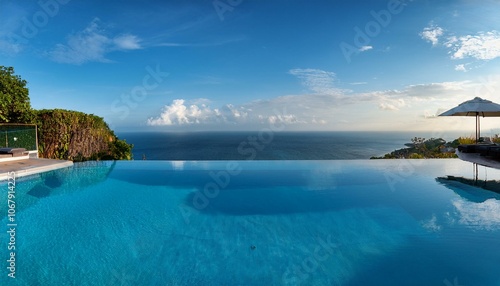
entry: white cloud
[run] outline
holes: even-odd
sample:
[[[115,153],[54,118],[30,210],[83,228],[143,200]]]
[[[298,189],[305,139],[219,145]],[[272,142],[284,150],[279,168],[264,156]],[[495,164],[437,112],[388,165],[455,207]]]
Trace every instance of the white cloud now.
[[[441,109],[436,112],[433,112],[428,110],[424,110],[422,116],[422,118],[429,119],[433,119],[438,117],[438,115],[447,110],[443,109],[441,111]]]
[[[410,85],[403,88],[362,93],[355,93],[349,90],[338,89],[334,84],[336,80],[333,72],[314,69],[294,69],[288,73],[296,76],[307,89],[303,94],[281,96],[265,100],[252,101],[239,105],[226,104],[217,108],[211,107],[208,99],[189,100],[177,99],[166,105],[160,114],[149,119],[147,124],[154,126],[177,126],[198,125],[220,123],[228,125],[260,127],[280,123],[293,125],[292,129],[310,129],[322,130],[326,129],[362,127],[367,128],[387,128],[387,125],[383,126],[371,119],[387,120],[387,124],[395,123],[391,127],[418,124],[417,120],[423,119],[433,113],[428,110],[436,110],[448,107],[451,102],[459,103],[474,96],[480,83],[468,81],[448,82]],[[394,122],[396,110],[404,110],[404,119]],[[355,110],[345,107],[349,105],[353,105]]]
[[[231,104],[227,104],[219,108],[214,108],[199,102],[206,102],[206,99],[196,99],[191,104],[187,104],[185,99],[174,99],[171,104],[165,106],[162,110],[161,114],[157,117],[149,118],[146,125],[153,126],[195,125],[220,123],[227,124],[269,124],[273,125],[280,124],[298,124],[307,122],[299,120],[296,115],[287,113],[286,109],[277,110],[275,104],[270,104],[273,106],[273,110],[263,107],[263,102],[254,102],[239,106],[235,106]],[[252,107],[257,107],[255,112]]]
[[[125,34],[125,35],[118,36],[113,39],[113,43],[114,43],[116,49],[121,50],[132,50],[141,49],[140,41],[137,36],[129,34]]]
[[[452,97],[457,95],[460,91],[470,90],[471,84],[473,84],[469,81],[455,81],[453,82],[445,82],[424,84],[410,85],[406,87],[404,92],[409,96],[414,97],[423,98],[423,97],[427,98],[432,97],[436,98],[439,97]]]
[[[174,99],[170,105],[166,105],[159,116],[155,118],[149,118],[147,124],[151,126],[176,125],[185,125],[219,123],[244,123],[246,120],[251,110],[249,110],[243,106],[237,107],[230,104],[225,105],[220,108],[212,108],[202,102],[207,102],[206,99],[197,99],[191,104],[187,105],[185,99]]]
[[[115,51],[135,50],[141,48],[140,41],[136,36],[127,34],[111,37],[105,34],[103,30],[99,26],[99,19],[94,19],[85,29],[69,36],[66,44],[58,44],[54,49],[49,52],[50,57],[55,61],[60,63],[77,64],[81,64],[94,61],[97,62],[110,62],[106,58],[106,54]]]
[[[439,38],[443,35],[444,31],[442,28],[434,25],[430,25],[429,27],[424,28],[424,29],[420,34],[421,38],[425,40],[431,42],[433,46],[437,45],[439,41]]]
[[[464,64],[460,64],[455,66],[455,70],[458,71],[466,72],[468,70],[466,69]]]
[[[299,123],[303,123],[305,122],[300,122],[295,115],[290,115],[286,114],[282,115],[278,114],[279,115],[273,115],[267,116],[267,118],[264,116],[260,116],[261,119],[264,119],[269,123],[274,125],[279,123],[290,124]]]
[[[389,103],[380,103],[379,106],[380,109],[385,110],[395,111],[399,110],[399,106],[398,108],[396,105]]]
[[[318,119],[314,117],[313,118],[311,122],[314,124],[326,125],[328,122],[324,119]]]
[[[366,46],[362,46],[361,48],[359,48],[360,53],[361,52],[367,51],[373,49],[373,46],[369,46],[370,45]]]
[[[460,100],[469,97],[473,97],[476,86],[471,81],[458,81],[456,82],[447,82],[411,85],[399,90],[392,90],[378,91],[360,94],[351,95],[352,101],[363,101],[376,103],[379,109],[385,111],[395,111],[424,103],[428,105],[435,102],[448,101],[451,99],[459,98]]]
[[[217,110],[212,110],[203,104],[199,105],[193,104],[189,106],[185,106],[185,100],[181,99],[173,100],[171,105],[167,105],[164,107],[160,116],[156,118],[152,118],[148,119],[148,125],[174,125],[193,124],[197,124],[203,122],[212,116],[217,116],[220,112]]]
[[[441,44],[448,49],[452,59],[458,59],[473,58],[479,60],[491,60],[500,57],[500,32],[496,30],[485,32],[479,32],[474,34],[458,36],[452,35],[444,35],[444,29],[443,29],[432,24],[424,29],[419,35],[425,40],[431,42],[433,46],[440,44],[440,38],[446,37],[446,41]],[[455,69],[459,71],[465,71],[465,65],[457,65]]]
[[[500,57],[500,32],[495,30],[488,32],[480,32],[475,35],[468,35],[457,37],[450,37],[445,44],[447,47],[451,49],[452,59],[456,59],[473,58],[481,60],[489,60]]]

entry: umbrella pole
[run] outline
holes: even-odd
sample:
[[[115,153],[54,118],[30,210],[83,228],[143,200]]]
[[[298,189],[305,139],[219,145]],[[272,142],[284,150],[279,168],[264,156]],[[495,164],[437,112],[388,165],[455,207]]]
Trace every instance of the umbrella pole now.
[[[478,116],[477,119],[477,138],[480,139],[481,137],[481,117]]]
[[[479,114],[480,113],[476,112],[476,120],[475,124],[476,122],[475,126],[476,124],[475,128],[476,127],[475,133],[476,141],[476,145],[478,142],[479,136],[478,132],[479,128],[478,129],[479,123]]]

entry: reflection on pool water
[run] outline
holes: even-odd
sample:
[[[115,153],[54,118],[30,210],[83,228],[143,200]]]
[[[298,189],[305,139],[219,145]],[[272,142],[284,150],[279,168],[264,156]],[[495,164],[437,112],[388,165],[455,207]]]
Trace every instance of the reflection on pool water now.
[[[16,279],[8,277],[9,241],[7,209],[7,182],[1,182],[2,195],[0,199],[1,223],[6,231],[0,232],[2,269],[0,285],[500,285],[498,270],[500,266],[500,195],[458,182],[437,179],[448,175],[472,177],[473,164],[452,159],[435,160],[277,161],[197,162],[143,161],[121,162],[93,162],[77,164],[73,167],[16,180]],[[479,168],[488,180],[500,179],[499,170]]]

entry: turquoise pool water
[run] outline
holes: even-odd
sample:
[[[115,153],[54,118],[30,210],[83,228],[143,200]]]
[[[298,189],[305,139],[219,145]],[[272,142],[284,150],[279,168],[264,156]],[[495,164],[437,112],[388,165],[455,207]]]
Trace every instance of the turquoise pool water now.
[[[15,190],[15,278],[9,277],[10,239],[7,202],[8,184],[1,181],[2,196],[0,200],[1,224],[4,230],[0,235],[1,285],[447,285],[500,285],[500,195],[455,181],[449,182],[435,179],[446,175],[473,177],[473,164],[456,160],[340,160],[336,161],[222,161],[200,162],[162,161],[94,162],[77,164],[73,167],[26,178],[17,178]],[[500,179],[500,171],[479,167],[481,179]]]

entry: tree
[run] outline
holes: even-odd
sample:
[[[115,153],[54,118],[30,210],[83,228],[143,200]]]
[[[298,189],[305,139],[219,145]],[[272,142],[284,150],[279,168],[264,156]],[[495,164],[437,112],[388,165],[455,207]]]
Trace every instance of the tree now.
[[[30,123],[33,118],[33,112],[31,108],[29,96],[29,91],[26,86],[27,82],[14,73],[14,69],[11,67],[0,66],[0,123]]]

